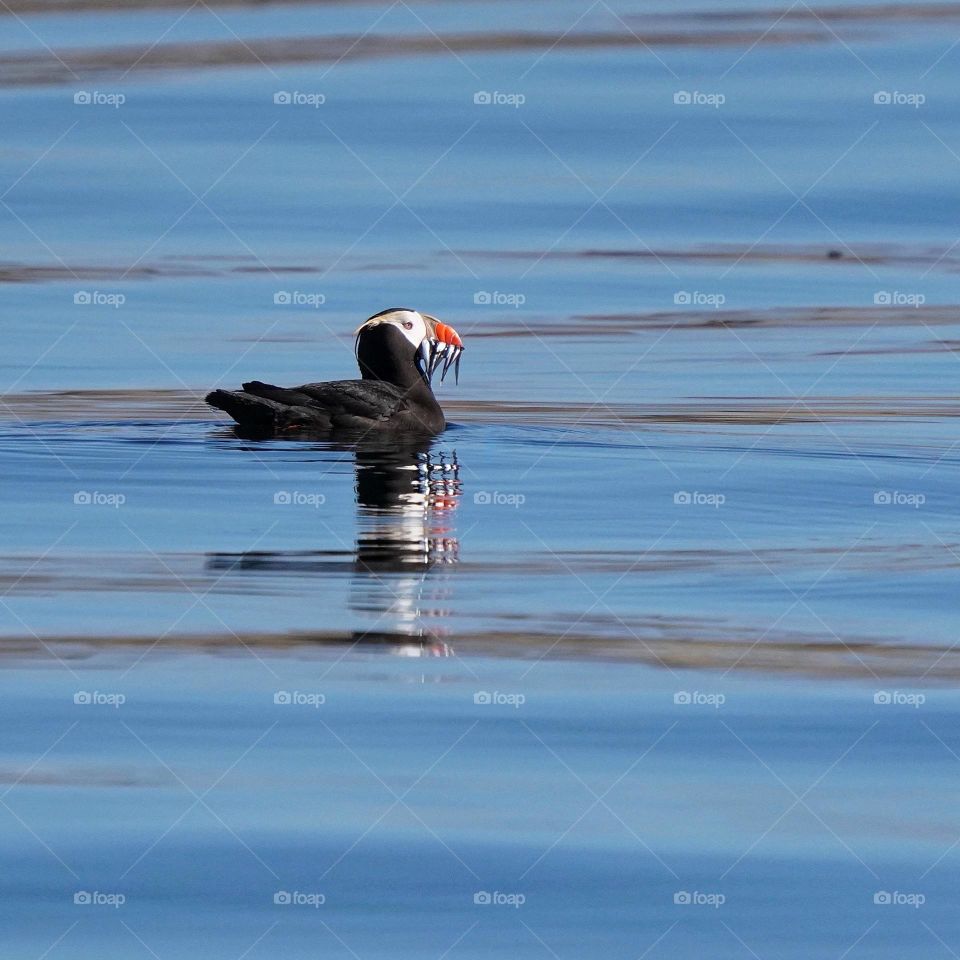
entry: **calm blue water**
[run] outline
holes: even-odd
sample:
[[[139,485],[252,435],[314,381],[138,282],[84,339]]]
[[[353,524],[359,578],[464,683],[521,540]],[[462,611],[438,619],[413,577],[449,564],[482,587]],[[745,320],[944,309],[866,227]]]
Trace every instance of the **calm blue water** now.
[[[5,946],[11,955],[37,955],[62,933],[59,953],[80,958],[151,950],[164,957],[311,954],[479,957],[502,951],[534,956],[548,947],[560,957],[592,953],[738,957],[776,945],[778,956],[802,957],[856,945],[852,956],[926,955],[928,940],[954,931],[955,858],[942,855],[955,838],[953,765],[955,693],[932,693],[923,707],[875,705],[867,687],[832,683],[821,689],[756,681],[687,672],[678,684],[666,673],[591,664],[530,666],[498,660],[269,660],[196,656],[190,661],[152,657],[135,669],[74,663],[75,679],[56,669],[22,669],[20,690],[5,697],[6,855],[14,866],[2,879]],[[124,704],[74,706],[74,692],[109,695],[126,690]],[[273,704],[276,692],[324,698],[323,705]],[[73,905],[76,893],[123,895],[125,902]],[[719,706],[673,703],[677,693],[727,699]],[[476,693],[514,697],[523,690],[524,703],[475,704]],[[924,896],[926,902],[873,902],[882,893]],[[924,784],[922,797],[900,774],[906,764]],[[20,818],[38,832],[11,829]]]
[[[471,2],[95,10],[6,16],[0,47],[0,290],[5,338],[0,363],[2,721],[0,772],[1,941],[10,956],[340,956],[897,957],[956,953],[956,694],[957,313],[958,11],[949,5],[599,4]],[[457,327],[467,346],[460,385],[439,388],[451,427],[431,445],[352,450],[319,443],[240,441],[199,396],[250,379],[292,383],[350,376],[355,325],[393,303],[424,309]]]

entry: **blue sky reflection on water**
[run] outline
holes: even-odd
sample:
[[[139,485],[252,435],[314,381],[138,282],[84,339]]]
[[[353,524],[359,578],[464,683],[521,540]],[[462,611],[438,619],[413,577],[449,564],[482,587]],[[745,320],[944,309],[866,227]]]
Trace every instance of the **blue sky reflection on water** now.
[[[953,5],[500,2],[230,6],[36,13],[17,0],[0,43],[0,298],[5,312],[0,437],[4,458],[0,623],[9,672],[3,711],[3,938],[12,955],[82,958],[140,950],[152,956],[444,956],[899,957],[960,950],[953,908],[956,631],[956,320],[959,18]],[[322,443],[243,442],[196,399],[212,386],[331,379],[353,374],[352,331],[371,312],[404,303],[454,323],[467,345],[460,385],[440,388],[452,427],[432,444],[356,451]],[[73,903],[82,892],[124,895],[122,908]],[[322,908],[274,900],[283,892],[325,897]]]

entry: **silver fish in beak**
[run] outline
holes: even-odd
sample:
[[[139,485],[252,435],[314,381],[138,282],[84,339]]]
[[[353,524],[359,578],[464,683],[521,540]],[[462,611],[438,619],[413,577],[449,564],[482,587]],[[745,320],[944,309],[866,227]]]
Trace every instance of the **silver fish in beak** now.
[[[442,365],[441,383],[452,365],[454,369],[455,383],[459,381],[459,368],[463,347],[462,340],[453,328],[431,317],[427,317],[432,323],[432,336],[428,334],[421,343],[416,356],[418,368],[429,383],[437,369]]]

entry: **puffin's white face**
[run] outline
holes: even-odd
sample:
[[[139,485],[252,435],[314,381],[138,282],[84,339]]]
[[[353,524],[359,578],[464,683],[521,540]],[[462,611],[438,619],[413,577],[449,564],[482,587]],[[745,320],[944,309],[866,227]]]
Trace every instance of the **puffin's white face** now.
[[[367,320],[360,329],[376,326],[382,323],[387,323],[397,328],[417,349],[427,337],[427,321],[415,310],[388,310],[383,313],[379,313]]]
[[[419,312],[411,310],[396,310],[379,318],[381,323],[389,323],[398,327],[406,338],[415,348],[419,348],[421,344],[428,334],[427,323]]]
[[[451,364],[455,364],[455,373],[459,373],[459,358],[463,348],[462,342],[455,330],[434,317],[422,314],[417,311],[403,308],[394,308],[376,314],[363,323],[357,330],[357,344],[364,329],[384,324],[395,326],[411,344],[415,348],[418,368],[429,383],[435,369],[443,362],[442,380]]]

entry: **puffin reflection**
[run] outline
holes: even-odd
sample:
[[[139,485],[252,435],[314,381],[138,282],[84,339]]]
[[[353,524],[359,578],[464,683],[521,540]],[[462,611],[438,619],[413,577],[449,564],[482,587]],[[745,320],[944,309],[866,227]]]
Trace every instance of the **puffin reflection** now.
[[[451,596],[446,578],[429,575],[435,568],[457,564],[460,555],[454,520],[462,489],[456,451],[432,450],[428,440],[399,448],[359,447],[356,452],[356,488],[359,528],[356,544],[354,575],[351,586],[350,608],[378,618],[372,629],[355,634],[355,642],[387,642],[397,644],[400,637],[410,636],[410,643],[398,643],[395,653],[407,656],[445,656],[453,653],[437,632],[428,628],[429,620],[447,615]],[[390,626],[386,632],[379,627],[380,622]]]
[[[462,489],[456,452],[428,438],[400,441],[353,444],[358,527],[354,549],[220,554],[212,556],[207,565],[212,569],[263,574],[323,575],[350,572],[349,609],[371,621],[368,628],[354,630],[348,640],[354,644],[384,645],[400,656],[451,656],[452,650],[443,640],[442,630],[430,623],[449,614],[452,597],[449,580],[444,574],[460,559],[455,520]]]

